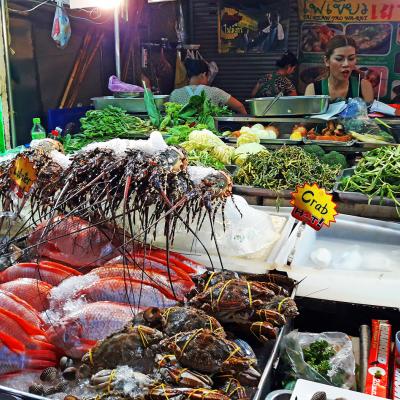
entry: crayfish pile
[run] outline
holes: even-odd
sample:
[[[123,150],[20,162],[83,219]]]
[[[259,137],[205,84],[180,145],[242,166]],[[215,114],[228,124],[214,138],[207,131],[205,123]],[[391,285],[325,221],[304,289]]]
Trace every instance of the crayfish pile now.
[[[207,216],[212,224],[217,212],[231,195],[232,181],[228,174],[208,168],[196,167],[188,167],[186,153],[182,148],[167,146],[158,132],[153,132],[148,140],[127,140],[115,139],[108,142],[91,144],[69,158],[53,149],[34,148],[16,157],[24,157],[29,159],[36,171],[36,179],[29,191],[20,200],[15,196],[10,172],[14,165],[15,160],[10,160],[2,166],[0,177],[0,233],[2,229],[5,235],[0,243],[0,255],[4,262],[17,261],[10,246],[17,243],[39,224],[45,225],[37,245],[46,241],[51,230],[56,228],[64,218],[75,217],[83,218],[92,226],[108,226],[111,242],[123,231],[119,237],[123,240],[123,251],[137,240],[148,242],[162,221],[167,248],[174,237],[177,221],[181,221],[188,231],[195,235]],[[10,234],[11,229],[3,229],[8,220],[17,221],[28,208],[28,214],[17,230]],[[194,229],[189,226],[197,221]],[[59,218],[54,224],[54,217]]]

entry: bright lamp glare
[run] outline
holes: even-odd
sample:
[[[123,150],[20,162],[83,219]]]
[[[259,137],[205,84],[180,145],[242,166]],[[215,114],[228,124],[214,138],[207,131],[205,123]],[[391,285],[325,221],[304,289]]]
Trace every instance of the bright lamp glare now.
[[[121,0],[97,0],[97,6],[104,9],[112,9],[118,6],[121,2]]]

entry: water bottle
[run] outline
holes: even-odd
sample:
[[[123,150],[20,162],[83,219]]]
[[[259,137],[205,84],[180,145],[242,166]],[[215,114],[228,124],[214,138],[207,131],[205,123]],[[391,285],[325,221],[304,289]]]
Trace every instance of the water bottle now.
[[[41,124],[41,122],[40,118],[33,118],[33,126],[31,130],[31,136],[32,140],[39,139],[45,139],[46,137],[46,132],[44,128]]]

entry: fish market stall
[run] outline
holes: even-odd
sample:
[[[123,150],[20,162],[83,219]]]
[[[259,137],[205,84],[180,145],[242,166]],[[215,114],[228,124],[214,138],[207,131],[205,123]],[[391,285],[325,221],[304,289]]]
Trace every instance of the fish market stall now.
[[[298,315],[294,299],[295,282],[289,278],[273,274],[239,275],[231,270],[213,271],[213,257],[201,263],[176,251],[172,246],[183,232],[197,240],[203,251],[221,257],[216,236],[223,235],[222,223],[234,225],[238,206],[248,230],[254,215],[245,203],[235,206],[231,196],[231,178],[227,173],[204,167],[188,167],[185,153],[178,148],[167,145],[159,132],[153,132],[147,140],[114,139],[108,142],[92,143],[70,156],[64,155],[57,143],[45,140],[34,143],[31,149],[4,159],[1,180],[1,257],[3,270],[0,274],[0,335],[3,358],[0,364],[4,385],[49,398],[72,396],[82,399],[117,397],[161,399],[174,396],[225,399],[247,397],[261,399],[266,393],[272,357],[276,357],[288,321]],[[265,221],[270,220],[271,238],[261,247],[254,246],[254,239],[248,238],[247,249],[255,259],[263,260],[290,230],[290,218],[265,215]],[[221,238],[221,252],[229,245]],[[35,375],[24,370],[39,371]]]

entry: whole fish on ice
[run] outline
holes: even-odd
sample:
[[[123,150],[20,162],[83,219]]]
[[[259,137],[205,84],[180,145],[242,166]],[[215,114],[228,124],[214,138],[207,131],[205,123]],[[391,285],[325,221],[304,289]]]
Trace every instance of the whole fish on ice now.
[[[1,284],[0,285],[0,289],[12,293],[23,300],[29,304],[39,312],[46,310],[49,306],[48,296],[51,289],[52,289],[52,285],[42,281],[30,278],[20,278],[15,280]]]
[[[67,355],[74,358],[80,358],[91,348],[95,345],[97,341],[105,338],[109,335],[123,328],[127,323],[133,319],[134,315],[132,308],[128,305],[109,302],[98,302],[85,305],[78,310],[73,312],[54,324],[46,331],[49,341],[61,350]]]
[[[154,284],[132,279],[126,279],[118,277],[113,277],[109,278],[104,278],[97,281],[85,288],[80,290],[75,294],[75,298],[84,297],[88,302],[105,301],[110,301],[122,303],[128,303],[133,306],[167,308],[177,304],[177,300],[174,300],[173,294],[169,291]]]
[[[57,263],[43,261],[39,263],[30,262],[28,263],[20,263],[12,265],[0,273],[0,283],[8,282],[20,278],[30,278],[40,280],[48,283],[51,285],[56,286],[69,277],[74,276],[81,275],[81,273],[73,269]]]
[[[138,280],[147,283],[154,284],[159,287],[163,288],[172,293],[172,287],[178,301],[183,301],[185,296],[193,289],[195,285],[191,279],[187,280],[183,279],[176,275],[172,277],[170,282],[167,272],[160,272],[152,269],[144,268],[138,265],[128,264],[129,265],[117,264],[113,265],[109,264],[106,266],[97,268],[91,271],[90,274],[94,274],[102,278],[111,278],[115,277]]]
[[[12,293],[0,290],[0,306],[5,309],[19,316],[32,325],[38,328],[44,325],[44,322],[37,311],[29,304]]]
[[[35,249],[38,255],[47,258],[76,267],[100,266],[106,262],[119,254],[116,249],[120,244],[115,236],[114,232],[94,226],[90,223],[78,217],[72,216],[67,217],[63,216],[57,216],[51,220],[41,224],[28,236],[28,245],[36,245]],[[48,231],[44,235],[44,230],[49,226]]]

